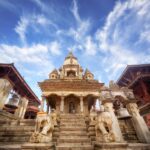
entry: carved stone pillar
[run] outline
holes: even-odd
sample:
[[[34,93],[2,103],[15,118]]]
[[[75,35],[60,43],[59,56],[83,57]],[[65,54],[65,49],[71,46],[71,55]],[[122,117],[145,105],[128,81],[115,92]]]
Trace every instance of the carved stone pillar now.
[[[20,100],[18,108],[15,112],[15,115],[21,119],[23,119],[28,105],[28,99],[27,99],[24,97],[23,96]]]
[[[47,103],[47,114],[49,114],[49,105],[48,101],[46,101]]]
[[[84,110],[83,98],[81,95],[80,100],[80,110],[82,114]]]
[[[61,96],[60,108],[60,112],[64,112],[64,96]]]
[[[140,115],[138,107],[136,103],[128,103],[127,106],[127,108],[129,112],[132,116],[133,125],[136,131],[138,138],[140,141],[140,142],[149,143],[150,143],[150,132],[142,116]]]
[[[104,108],[106,112],[107,110],[110,114],[112,118],[112,123],[113,121],[112,125],[112,129],[115,135],[115,138],[116,142],[123,142],[124,141],[123,138],[119,124],[118,120],[114,112],[113,106],[112,102],[109,101],[104,103]]]
[[[44,111],[44,106],[45,98],[46,97],[42,96],[41,107],[40,106],[40,111]]]
[[[0,109],[3,109],[5,103],[7,99],[12,88],[12,86],[8,80],[4,79],[0,79]]]

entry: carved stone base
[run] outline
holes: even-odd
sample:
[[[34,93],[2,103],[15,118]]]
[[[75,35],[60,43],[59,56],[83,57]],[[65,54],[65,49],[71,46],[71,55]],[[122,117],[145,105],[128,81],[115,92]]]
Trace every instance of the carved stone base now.
[[[21,147],[21,150],[54,150],[55,148],[53,143],[25,143],[27,144],[23,144]]]
[[[93,149],[98,150],[127,150],[128,148],[128,144],[126,143],[97,143],[96,141],[95,146],[95,148]]]
[[[31,143],[47,143],[52,141],[52,136],[44,135],[40,133],[36,133],[34,132],[31,137],[30,140]]]

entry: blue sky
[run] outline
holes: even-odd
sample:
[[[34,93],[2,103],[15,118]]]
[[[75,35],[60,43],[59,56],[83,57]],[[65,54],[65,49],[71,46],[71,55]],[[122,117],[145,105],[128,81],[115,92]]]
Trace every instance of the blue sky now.
[[[40,97],[41,93],[37,83],[38,82],[48,78],[48,74],[55,68],[59,68],[63,63],[65,57],[71,49],[73,51],[74,55],[78,57],[79,62],[84,69],[88,68],[100,82],[104,82],[107,86],[110,80],[117,80],[121,73],[125,68],[127,64],[131,64],[150,63],[150,1],[148,0],[72,0],[0,0],[0,63],[10,63],[14,62],[16,67],[36,94]]]

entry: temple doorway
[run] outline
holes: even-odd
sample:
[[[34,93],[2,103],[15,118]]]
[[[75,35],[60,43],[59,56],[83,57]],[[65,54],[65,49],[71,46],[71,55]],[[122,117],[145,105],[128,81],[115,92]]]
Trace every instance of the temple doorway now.
[[[65,98],[65,105],[64,103],[65,110],[64,108],[65,113],[73,114],[81,112],[80,111],[80,101],[78,97],[72,94],[66,97]]]
[[[71,101],[70,103],[69,101],[69,113],[75,113],[75,103]]]

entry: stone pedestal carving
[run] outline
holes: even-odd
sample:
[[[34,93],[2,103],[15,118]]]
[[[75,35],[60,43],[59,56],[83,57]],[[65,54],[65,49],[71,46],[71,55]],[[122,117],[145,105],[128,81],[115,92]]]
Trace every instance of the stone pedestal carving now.
[[[139,113],[139,111],[138,107],[136,103],[128,103],[127,106],[127,108],[129,112],[132,116],[132,119],[134,127],[136,131],[138,137],[140,141],[140,142],[149,143],[150,143],[150,133],[148,128],[143,118]]]
[[[112,120],[111,115],[110,113],[105,111],[101,111],[98,115],[97,118],[97,122],[95,127],[96,131],[96,140],[102,142],[113,142],[115,141],[115,137],[114,133],[112,129],[112,125],[113,121]],[[98,133],[99,129],[101,134],[98,135]]]
[[[104,105],[105,110],[109,112],[111,116],[112,122],[112,130],[114,134],[115,138],[115,141],[118,142],[123,142],[124,141],[123,138],[120,128],[117,118],[115,115],[113,108],[113,106],[112,102],[105,102]]]
[[[46,113],[42,112],[37,115],[36,124],[35,131],[32,135],[30,139],[30,142],[35,143],[47,143],[52,141],[52,134],[54,127],[54,125],[51,115],[47,115]]]

